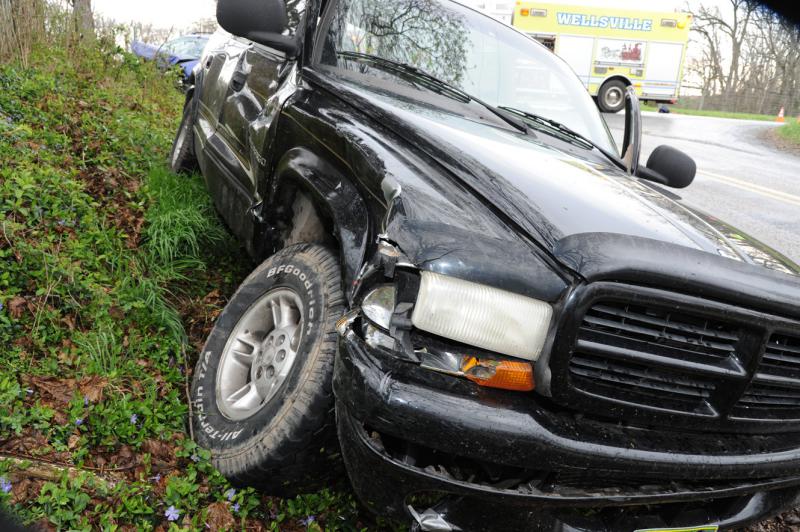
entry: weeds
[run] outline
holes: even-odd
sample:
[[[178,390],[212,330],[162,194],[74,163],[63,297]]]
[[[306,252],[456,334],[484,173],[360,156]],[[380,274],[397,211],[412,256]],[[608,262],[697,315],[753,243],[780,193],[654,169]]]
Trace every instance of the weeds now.
[[[774,121],[776,116],[759,114],[711,110],[701,110],[671,105],[669,108],[672,113],[700,116],[737,119],[745,120],[768,121]],[[642,110],[653,112],[658,111],[658,107],[654,105],[642,105]]]
[[[800,147],[800,120],[789,119],[789,122],[777,129],[777,133],[779,137],[786,141],[795,148]]]
[[[16,63],[0,64],[0,350],[0,501],[27,522],[58,530],[200,530],[209,527],[216,530],[355,530],[365,528],[351,494],[326,491],[286,501],[261,495],[250,489],[233,490],[186,434],[188,411],[184,392],[196,354],[227,297],[252,266],[226,234],[198,177],[176,176],[164,167],[183,101],[169,79],[125,53],[99,45],[75,56],[58,48],[32,50],[29,67]]]

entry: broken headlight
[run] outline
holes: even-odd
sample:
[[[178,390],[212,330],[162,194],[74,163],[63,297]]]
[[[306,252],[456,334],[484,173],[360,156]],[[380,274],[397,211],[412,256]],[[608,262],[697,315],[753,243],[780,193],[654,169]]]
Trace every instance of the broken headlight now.
[[[554,310],[548,303],[495,288],[431,272],[425,271],[421,273],[421,284],[411,319],[414,326],[421,330],[465,344],[514,357],[532,361],[537,360],[544,346]]]
[[[553,313],[549,304],[502,290],[429,272],[422,272],[418,279],[419,289],[414,282],[413,294],[400,290],[405,296],[399,297],[396,285],[380,285],[368,292],[361,305],[363,337],[369,346],[408,353],[423,368],[468,379],[482,386],[529,392],[534,386],[532,362],[538,358],[543,348]],[[407,339],[412,325],[421,333],[413,343]],[[413,312],[410,303],[400,303],[398,298],[413,302]],[[434,334],[420,342],[427,332]],[[452,344],[437,339],[454,340]]]
[[[382,285],[370,291],[364,299],[361,308],[365,318],[363,326],[363,332],[366,342],[373,347],[379,346],[391,350],[395,348],[395,340],[387,334],[390,328],[391,317],[395,307],[395,287],[391,285]]]

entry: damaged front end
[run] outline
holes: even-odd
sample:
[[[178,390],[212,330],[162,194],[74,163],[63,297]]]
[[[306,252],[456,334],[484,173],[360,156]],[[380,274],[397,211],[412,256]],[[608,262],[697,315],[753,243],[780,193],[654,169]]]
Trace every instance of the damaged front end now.
[[[446,253],[404,249],[394,237],[380,236],[374,257],[364,265],[353,287],[354,310],[339,320],[340,348],[334,376],[339,437],[354,489],[364,503],[378,513],[411,518],[418,530],[632,530],[662,527],[689,527],[711,523],[725,527],[741,526],[796,503],[800,475],[790,475],[800,464],[800,454],[787,451],[753,459],[752,448],[800,448],[784,434],[779,443],[765,441],[773,436],[665,433],[656,427],[635,427],[588,418],[562,408],[550,400],[548,369],[536,365],[553,348],[558,318],[572,292],[568,281],[540,261],[525,260],[524,268],[540,268],[534,284],[520,269],[522,265],[489,253],[476,263],[470,249],[488,249],[485,241],[473,246],[463,239]],[[493,274],[492,287],[479,281]],[[423,247],[426,239],[417,235],[414,241]]]

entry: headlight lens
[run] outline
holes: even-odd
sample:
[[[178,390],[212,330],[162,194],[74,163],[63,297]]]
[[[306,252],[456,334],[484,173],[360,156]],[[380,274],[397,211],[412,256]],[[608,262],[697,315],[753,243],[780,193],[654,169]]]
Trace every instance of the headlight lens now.
[[[372,290],[364,299],[362,306],[362,310],[367,318],[375,324],[384,329],[389,330],[393,311],[395,306],[395,290],[393,285],[385,285]]]
[[[460,342],[510,356],[533,361],[540,356],[554,311],[548,303],[498,289],[431,272],[421,272],[421,281],[419,293],[412,315],[412,324],[419,329]]]

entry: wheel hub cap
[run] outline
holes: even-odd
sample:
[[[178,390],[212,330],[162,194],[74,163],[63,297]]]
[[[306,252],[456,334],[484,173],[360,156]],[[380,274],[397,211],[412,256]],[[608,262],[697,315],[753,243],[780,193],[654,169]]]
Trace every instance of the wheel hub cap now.
[[[262,408],[274,397],[290,373],[296,358],[303,327],[303,307],[299,296],[291,289],[281,288],[269,292],[256,301],[244,314],[235,327],[223,351],[218,370],[216,396],[218,408],[225,417],[232,420],[241,420],[252,416]]]
[[[616,107],[620,103],[623,98],[623,95],[621,90],[615,87],[610,89],[606,92],[605,99],[606,105],[609,107]]]

